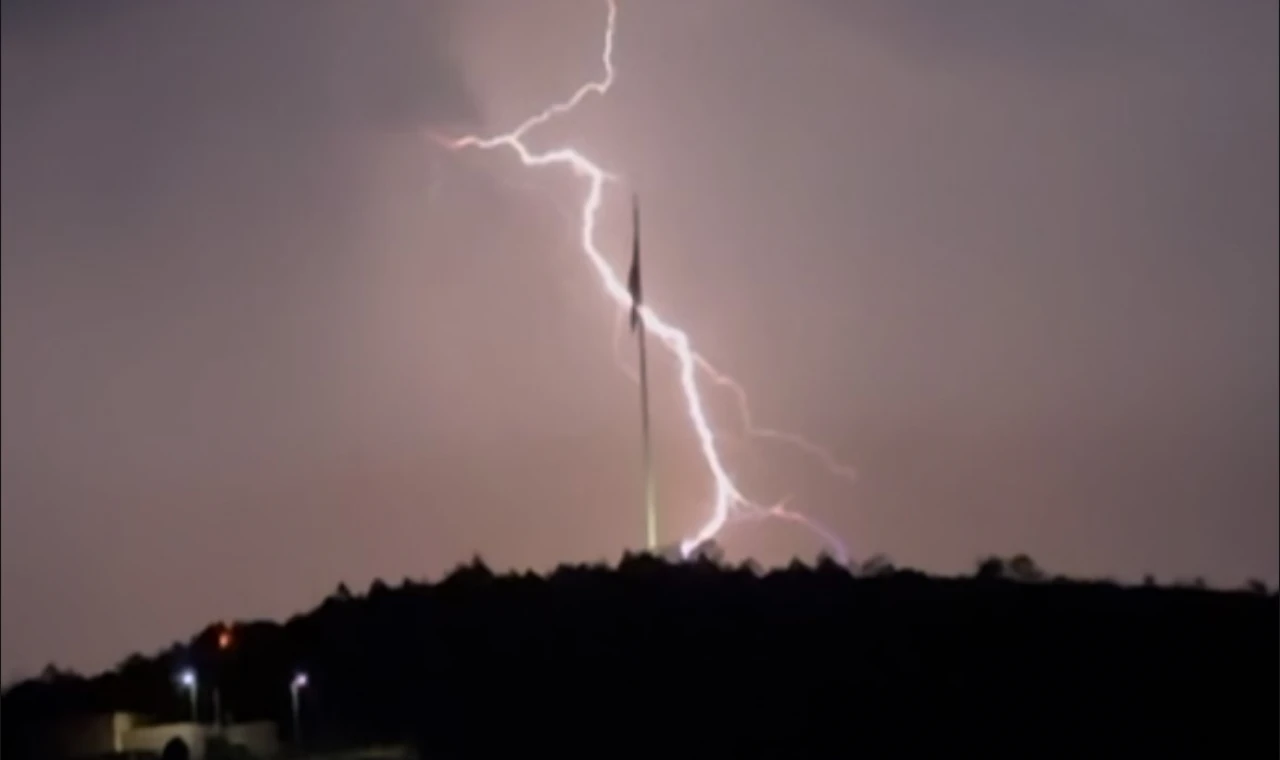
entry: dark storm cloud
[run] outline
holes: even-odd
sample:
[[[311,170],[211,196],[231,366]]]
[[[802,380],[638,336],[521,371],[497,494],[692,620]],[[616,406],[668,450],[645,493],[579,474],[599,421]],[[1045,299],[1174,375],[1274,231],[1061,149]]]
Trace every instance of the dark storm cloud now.
[[[47,234],[95,233],[95,250],[75,265],[130,270],[130,262],[153,266],[153,257],[180,258],[188,224],[217,229],[232,241],[240,212],[261,214],[256,223],[272,224],[270,206],[313,193],[360,197],[349,153],[352,134],[420,129],[428,125],[474,121],[477,109],[447,48],[447,7],[441,3],[396,2],[380,4],[375,13],[347,2],[267,4],[236,2],[209,4],[12,2],[5,5],[3,123],[5,217],[15,239],[6,239],[6,268],[25,260],[73,255],[56,249]],[[201,206],[202,220],[173,218],[190,212],[192,195],[218,199],[218,207]],[[219,257],[237,259],[257,255],[226,245]],[[160,240],[139,241],[142,234],[160,236]],[[38,226],[43,233],[18,240]]]
[[[429,121],[473,119],[476,108],[447,49],[448,3],[436,2],[388,2],[371,12],[355,4],[326,0],[310,3],[262,4],[236,0],[214,4],[33,2],[12,0],[5,5],[4,43],[17,47],[23,65],[7,71],[6,84],[29,96],[15,105],[34,105],[92,89],[127,106],[146,106],[134,126],[147,128],[147,119],[174,119],[174,130],[205,122],[305,131],[339,127],[416,128]]]
[[[977,0],[957,4],[944,0],[862,0],[854,3],[835,0],[810,0],[818,13],[881,45],[894,48],[915,61],[943,67],[979,66],[989,71],[1033,71],[1042,76],[1093,69],[1101,71],[1144,58],[1155,45],[1177,45],[1183,60],[1193,60],[1208,53],[1215,56],[1262,55],[1265,60],[1277,13],[1276,5],[1262,0],[1244,0],[1228,3],[1205,3],[1192,0],[1043,0],[1028,3],[1017,0]]]
[[[1059,65],[1078,65],[1105,51],[1121,50],[1130,39],[1129,21],[1118,4],[1107,0],[1042,0],[1030,4],[1016,0],[977,0],[957,4],[942,0],[872,0],[852,3],[838,0],[813,0],[824,15],[867,33],[882,41],[898,44],[917,58],[949,65],[983,63],[994,66],[1003,65],[1027,66],[1029,61]]]

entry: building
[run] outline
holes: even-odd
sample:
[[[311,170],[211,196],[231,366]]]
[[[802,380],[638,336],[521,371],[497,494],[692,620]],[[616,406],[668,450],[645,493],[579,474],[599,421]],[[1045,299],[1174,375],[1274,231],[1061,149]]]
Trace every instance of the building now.
[[[221,727],[191,722],[155,723],[133,713],[118,712],[105,715],[84,716],[60,725],[55,738],[58,754],[70,758],[85,758],[134,753],[159,756],[172,742],[180,742],[186,747],[190,760],[203,760],[209,740],[220,737],[232,745],[244,747],[253,757],[268,758],[278,755],[280,748],[277,726],[268,721],[229,724]]]

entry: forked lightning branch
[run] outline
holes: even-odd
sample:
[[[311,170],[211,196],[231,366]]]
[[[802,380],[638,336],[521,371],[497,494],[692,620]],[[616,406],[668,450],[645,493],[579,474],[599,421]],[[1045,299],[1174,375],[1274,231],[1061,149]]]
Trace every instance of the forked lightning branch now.
[[[529,143],[530,132],[555,118],[569,114],[588,96],[608,94],[614,83],[613,46],[618,12],[615,0],[609,0],[602,56],[604,77],[580,86],[570,97],[534,115],[510,131],[490,137],[472,135],[441,141],[451,149],[510,150],[527,169],[554,168],[570,171],[584,182],[585,192],[579,215],[579,244],[607,296],[621,309],[629,309],[639,351],[642,433],[644,441],[643,476],[643,502],[647,543],[651,551],[658,546],[658,507],[650,447],[646,338],[651,335],[676,357],[685,410],[712,481],[713,493],[708,515],[697,530],[679,543],[684,557],[719,535],[725,528],[738,520],[776,518],[798,523],[815,533],[845,563],[848,555],[840,538],[812,519],[781,504],[763,505],[746,497],[725,468],[707,411],[699,378],[733,390],[748,434],[787,442],[819,458],[834,475],[851,479],[853,470],[837,462],[828,452],[797,435],[754,427],[745,392],[737,382],[722,373],[693,348],[689,335],[654,311],[642,300],[638,208],[633,198],[633,246],[629,274],[625,280],[617,274],[597,244],[597,226],[606,188],[617,181],[617,177],[568,144],[538,152]]]

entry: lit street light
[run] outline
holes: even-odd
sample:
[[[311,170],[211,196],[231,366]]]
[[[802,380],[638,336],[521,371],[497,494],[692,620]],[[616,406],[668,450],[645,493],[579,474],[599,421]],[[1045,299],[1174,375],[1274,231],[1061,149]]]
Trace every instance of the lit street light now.
[[[308,683],[308,675],[304,672],[299,672],[295,674],[290,686],[292,707],[293,729],[293,738],[295,746],[301,745],[300,704],[300,693],[303,688],[307,687]]]
[[[189,667],[180,672],[178,680],[181,687],[188,691],[191,704],[192,721],[198,724],[198,682],[197,675],[194,669]]]

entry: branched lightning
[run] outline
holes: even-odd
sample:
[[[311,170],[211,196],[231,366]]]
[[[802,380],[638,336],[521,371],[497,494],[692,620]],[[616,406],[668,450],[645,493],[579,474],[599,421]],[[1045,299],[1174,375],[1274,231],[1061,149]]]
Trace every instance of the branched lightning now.
[[[799,523],[819,536],[844,563],[849,559],[843,544],[835,534],[808,517],[786,508],[785,501],[768,507],[751,501],[742,494],[722,461],[698,381],[699,369],[716,384],[730,389],[735,395],[745,432],[752,437],[769,438],[789,443],[819,458],[834,475],[852,480],[855,471],[837,461],[829,452],[797,435],[755,426],[744,388],[693,350],[687,333],[660,317],[650,306],[642,304],[638,310],[647,330],[674,354],[679,363],[679,377],[688,415],[698,439],[700,449],[713,480],[714,492],[710,516],[694,534],[681,542],[681,550],[684,555],[721,533],[732,521],[777,518]],[[504,134],[486,138],[472,135],[442,142],[454,151],[469,148],[484,150],[510,148],[525,167],[564,166],[587,182],[587,192],[581,208],[579,236],[581,249],[598,275],[605,292],[621,310],[631,308],[631,296],[625,283],[614,271],[596,243],[596,227],[606,185],[618,178],[572,147],[561,147],[537,153],[525,142],[528,133],[558,116],[570,112],[590,94],[605,95],[614,83],[615,71],[612,59],[617,13],[616,0],[609,0],[603,52],[604,78],[582,85],[566,100],[554,104]]]

